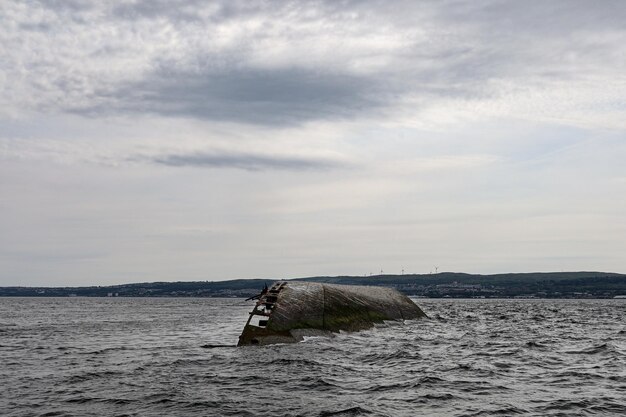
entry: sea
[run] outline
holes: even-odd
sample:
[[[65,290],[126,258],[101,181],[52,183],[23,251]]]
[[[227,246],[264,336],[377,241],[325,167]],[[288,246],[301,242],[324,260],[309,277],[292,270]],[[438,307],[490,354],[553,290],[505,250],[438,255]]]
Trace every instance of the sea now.
[[[626,300],[415,299],[430,318],[412,321],[387,323],[359,333],[343,333],[331,338],[314,337],[295,344],[264,346],[234,347],[254,302],[235,299],[188,298],[0,298],[0,416],[368,416],[626,416]]]

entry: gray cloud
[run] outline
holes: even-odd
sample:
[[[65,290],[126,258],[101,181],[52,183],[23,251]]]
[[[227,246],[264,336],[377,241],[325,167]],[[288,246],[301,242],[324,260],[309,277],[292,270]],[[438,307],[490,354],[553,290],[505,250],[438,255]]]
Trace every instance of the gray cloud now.
[[[251,171],[279,170],[296,171],[326,170],[340,167],[339,162],[328,159],[265,155],[249,153],[189,153],[187,154],[174,154],[154,157],[149,159],[155,163],[175,167],[229,168],[240,169]]]
[[[240,1],[234,0],[223,2],[213,2],[207,7],[206,1],[200,0],[149,0],[145,1],[122,2],[113,5],[110,11],[112,17],[132,21],[139,19],[163,19],[172,21],[193,22],[218,22],[253,14],[259,13],[265,10],[280,9],[280,5],[260,2]]]
[[[198,15],[198,8],[201,7],[200,1],[192,0],[176,0],[170,1],[156,0],[147,2],[142,1],[134,2],[125,2],[114,5],[111,11],[112,16],[123,19],[133,20],[140,19],[149,19],[164,18],[172,20],[195,21],[200,21],[201,19]]]
[[[160,115],[191,117],[205,120],[230,121],[264,125],[292,125],[311,120],[348,118],[357,113],[383,108],[391,95],[391,91],[381,91],[379,80],[343,74],[297,69],[273,70],[244,69],[227,72],[186,72],[160,68],[140,82],[124,84],[112,91],[97,92],[99,105],[74,108],[69,110],[76,113],[90,115],[125,112],[151,113]]]
[[[0,99],[9,109],[34,109],[44,112],[65,111],[92,116],[116,114],[150,114],[271,126],[292,126],[315,120],[358,119],[387,114],[406,98],[410,98],[412,113],[441,101],[505,97],[511,92],[493,82],[500,81],[514,88],[548,90],[554,82],[577,81],[597,72],[608,80],[626,69],[617,48],[624,42],[623,22],[626,18],[624,2],[608,0],[592,7],[585,1],[518,2],[497,0],[432,2],[402,2],[391,8],[383,1],[256,2],[232,0],[208,3],[196,0],[121,1],[101,4],[76,0],[66,1],[42,0],[38,3],[50,12],[33,19],[20,7],[11,7],[0,21],[8,30],[5,37],[0,29],[0,44],[5,44],[6,62],[0,64],[6,79],[14,80]]]

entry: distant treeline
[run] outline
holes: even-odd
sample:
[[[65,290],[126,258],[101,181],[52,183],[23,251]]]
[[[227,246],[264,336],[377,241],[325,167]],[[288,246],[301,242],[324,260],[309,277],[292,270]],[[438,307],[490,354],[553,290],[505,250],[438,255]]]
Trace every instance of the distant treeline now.
[[[405,275],[347,276],[298,278],[294,280],[343,284],[384,286],[393,287],[409,295],[429,297],[481,297],[492,298],[515,297],[570,298],[612,298],[626,294],[626,274],[595,272],[521,273],[482,275],[442,272],[444,273],[419,275],[413,274]],[[64,297],[69,296],[102,297],[247,297],[258,294],[265,284],[270,284],[273,279],[240,279],[226,281],[160,282],[128,284],[111,286],[67,287],[0,287],[0,296]]]

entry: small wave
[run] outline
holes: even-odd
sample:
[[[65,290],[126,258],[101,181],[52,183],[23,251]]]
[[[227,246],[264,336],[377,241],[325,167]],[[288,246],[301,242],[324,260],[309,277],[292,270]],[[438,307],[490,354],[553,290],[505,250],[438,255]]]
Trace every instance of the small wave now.
[[[511,388],[501,385],[496,385],[486,381],[480,380],[456,380],[452,382],[457,389],[462,392],[469,392],[475,395],[491,395],[497,392],[509,391]]]
[[[427,394],[420,396],[416,398],[404,400],[411,403],[423,404],[427,404],[431,405],[435,402],[443,402],[457,400],[460,398],[449,393],[445,393],[441,394]]]
[[[389,364],[390,362],[402,360],[421,360],[421,355],[417,352],[413,352],[402,349],[400,350],[395,350],[390,352],[369,354],[365,355],[361,357],[361,361],[364,363],[374,364],[383,362],[381,363]]]
[[[448,319],[439,314],[436,314],[434,317],[437,321],[444,322],[444,323],[448,321]]]
[[[182,365],[183,366],[193,365],[194,366],[202,366],[211,364],[214,358],[208,359],[209,358],[193,359],[188,359],[180,358],[182,359],[177,359],[171,362],[159,365],[165,367],[169,367],[173,365],[178,366]]]
[[[527,414],[528,412],[527,410],[513,406],[514,405],[509,405],[504,407],[496,409],[490,410],[481,410],[475,413],[468,415],[473,416],[483,416],[487,415],[502,416],[507,416],[515,414]]]
[[[237,347],[236,345],[218,344],[206,344],[199,346],[204,349],[223,348],[228,348]]]
[[[626,415],[626,404],[622,403],[618,403],[609,398],[603,398],[596,400],[601,404],[592,405],[594,406],[589,407],[589,410],[607,415],[609,414],[620,415]]]
[[[606,377],[603,375],[591,372],[568,371],[557,373],[554,377],[556,378],[553,382],[557,383],[572,382],[577,382],[581,380],[602,379]]]
[[[448,393],[443,393],[441,394],[426,394],[420,397],[422,398],[430,400],[450,400],[458,398],[452,394]]]
[[[120,371],[103,371],[101,372],[88,372],[76,375],[72,375],[66,379],[66,382],[71,383],[77,383],[100,378],[106,378],[114,376],[124,374]]]
[[[309,389],[326,390],[340,388],[340,386],[329,380],[325,378],[321,377],[306,377],[301,380],[301,385]]]
[[[361,388],[362,392],[374,392],[378,393],[390,391],[401,391],[407,388],[408,384],[404,382],[396,382],[398,383],[386,384],[379,384]]]
[[[162,405],[175,403],[178,402],[169,398],[161,398],[153,401],[151,401],[151,404],[155,404]]]
[[[121,346],[117,347],[109,347],[87,352],[79,352],[79,354],[88,355],[98,355],[115,351],[120,351],[131,350],[132,348],[125,346]]]
[[[420,378],[416,384],[416,386],[429,385],[437,385],[446,382],[444,379],[432,376],[426,376],[421,378]]]
[[[279,358],[281,359],[272,360],[271,363],[272,365],[285,366],[313,366],[315,367],[323,365],[313,360],[297,358]]]
[[[99,402],[111,404],[120,405],[125,405],[130,404],[137,401],[133,400],[121,398],[112,398],[110,399],[103,399],[99,400]]]
[[[345,409],[336,411],[322,411],[319,415],[320,417],[341,416],[353,416],[366,415],[371,414],[371,411],[361,407],[357,406]]]
[[[493,362],[493,364],[496,368],[503,369],[510,369],[514,367],[516,365],[510,364],[512,363],[498,362]]]
[[[209,409],[218,407],[222,404],[221,403],[213,401],[194,401],[181,405],[185,408],[204,408]]]
[[[467,371],[468,373],[483,377],[495,375],[495,372],[491,369],[479,366],[478,364],[460,363],[456,367],[451,369],[457,369],[463,371]]]
[[[547,346],[538,342],[533,341],[529,341],[525,343],[524,346],[531,349],[546,349],[547,347]]]
[[[76,404],[83,404],[97,401],[98,400],[97,398],[83,397],[78,397],[76,398],[70,398],[64,401],[67,403]]]
[[[545,406],[539,408],[539,411],[550,411],[554,410],[565,411],[569,411],[581,409],[582,410],[586,410],[593,405],[593,401],[586,399],[577,400],[565,399],[558,399]]]
[[[155,400],[150,402],[151,404],[163,406],[170,408],[204,408],[209,409],[218,407],[221,405],[219,402],[211,401],[201,401],[195,400],[191,401],[177,400],[169,398],[159,398]]]
[[[576,350],[566,351],[563,353],[570,354],[597,354],[607,352],[611,350],[612,350],[612,348],[609,344],[605,343],[603,343],[603,344],[592,346],[588,348],[580,350]]]

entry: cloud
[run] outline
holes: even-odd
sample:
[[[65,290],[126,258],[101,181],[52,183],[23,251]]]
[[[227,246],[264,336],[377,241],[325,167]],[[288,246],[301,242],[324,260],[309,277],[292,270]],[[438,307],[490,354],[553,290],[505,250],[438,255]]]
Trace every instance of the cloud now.
[[[115,114],[132,112],[156,114],[162,116],[179,116],[210,120],[276,126],[290,126],[311,120],[348,118],[356,114],[383,108],[390,93],[376,85],[377,81],[353,75],[326,73],[301,69],[270,70],[246,69],[223,72],[203,71],[197,72],[171,71],[161,68],[141,81],[124,84],[111,91],[100,91],[97,105],[73,108],[72,112],[93,116],[109,113]]]
[[[5,80],[4,92],[0,94],[0,112],[71,112],[92,117],[145,114],[278,127],[300,125],[313,121],[392,119],[410,114],[412,119],[427,119],[435,114],[464,112],[467,118],[477,106],[479,117],[513,117],[581,124],[600,124],[604,121],[597,108],[608,105],[617,108],[607,121],[613,126],[623,113],[620,98],[626,94],[625,66],[621,47],[626,40],[623,24],[626,14],[622,1],[606,1],[591,8],[587,2],[563,1],[521,3],[496,1],[404,2],[390,9],[384,2],[292,2],[276,3],[227,1],[206,3],[194,0],[162,1],[126,1],[99,3],[75,1],[8,2],[0,18],[0,52],[5,58],[0,65],[0,81]],[[556,91],[580,91],[564,100]],[[550,112],[528,109],[526,96],[539,108]],[[584,110],[574,117],[567,117],[572,108]]]
[[[306,171],[327,170],[337,168],[341,166],[338,162],[329,159],[298,157],[267,155],[247,153],[189,153],[185,154],[174,154],[152,157],[151,161],[158,164],[174,167],[228,168],[241,169],[249,171],[283,170],[292,171]]]
[[[0,8],[0,148],[0,212],[2,282],[16,283],[94,279],[93,284],[130,279],[220,279],[247,276],[282,276],[353,273],[377,270],[385,262],[427,272],[435,264],[458,270],[556,269],[571,267],[624,270],[624,175],[626,112],[626,8],[623,1],[541,0],[443,0],[439,1],[325,0],[308,1],[200,0],[2,0]],[[585,260],[578,263],[542,262],[566,255]]]

